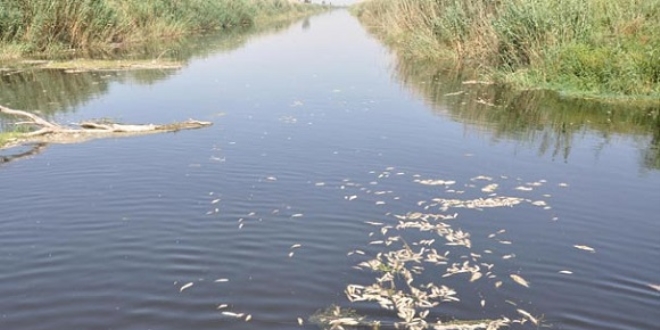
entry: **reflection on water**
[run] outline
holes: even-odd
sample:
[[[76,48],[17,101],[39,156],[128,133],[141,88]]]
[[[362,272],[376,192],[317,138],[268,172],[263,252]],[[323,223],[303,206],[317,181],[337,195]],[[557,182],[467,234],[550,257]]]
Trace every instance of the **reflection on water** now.
[[[581,99],[567,99],[554,92],[542,91],[531,91],[515,92],[505,88],[478,81],[468,81],[462,73],[426,62],[406,60],[398,60],[394,72],[395,77],[411,90],[425,99],[436,113],[449,116],[454,120],[468,124],[467,126],[488,134],[493,141],[504,140],[512,140],[535,146],[540,155],[551,154],[553,158],[569,159],[576,136],[582,136],[586,131],[596,131],[602,138],[601,147],[605,148],[616,135],[624,135],[634,137],[641,146],[641,166],[648,169],[660,169],[660,105],[635,105],[613,104]]]
[[[411,315],[411,308],[383,309],[378,302],[409,302],[406,294],[441,290],[443,284],[456,291],[461,300],[418,311],[428,322],[494,319],[503,316],[528,320],[524,325],[513,323],[510,329],[536,329],[533,320],[560,330],[619,330],[653,329],[660,321],[657,305],[659,230],[660,171],[639,172],[636,146],[654,138],[640,118],[639,131],[620,124],[627,112],[613,111],[611,124],[594,115],[569,113],[572,107],[508,113],[482,103],[506,104],[505,93],[482,86],[447,82],[429,87],[432,108],[400,86],[426,86],[422,81],[448,80],[426,66],[410,66],[419,72],[390,78],[392,65],[386,49],[373,40],[345,10],[312,17],[309,31],[297,23],[285,32],[247,43],[239,50],[193,61],[164,80],[149,86],[133,79],[133,71],[102,79],[127,82],[107,84],[107,93],[55,119],[64,122],[107,116],[133,122],[166,122],[190,117],[217,123],[205,130],[127,139],[105,139],[78,145],[57,145],[32,158],[0,167],[0,296],[0,329],[238,329],[318,329],[309,317],[331,305],[351,309],[371,320],[383,320],[383,329]],[[394,277],[395,293],[376,301],[349,301],[346,292],[349,284],[369,286],[395,268],[353,269],[361,262],[404,261],[413,273],[410,287],[403,276]],[[601,125],[613,142],[595,162],[590,158]],[[546,153],[567,151],[567,163],[536,153],[544,129],[550,137]],[[507,197],[532,201],[508,207],[486,207]],[[423,264],[406,260],[405,242],[416,255],[424,248]],[[553,120],[562,118],[570,133],[564,134]],[[564,139],[558,149],[552,144],[559,135]],[[465,134],[466,127],[481,134]],[[411,274],[402,267],[395,274]]]
[[[170,69],[158,70],[138,70],[118,73],[114,72],[85,72],[67,73],[62,70],[25,68],[13,70],[0,71],[0,104],[23,110],[38,111],[47,118],[59,112],[70,111],[108,92],[108,86],[113,82],[132,83],[142,85],[150,85],[168,78],[178,71]],[[95,59],[128,59],[141,60],[159,58],[169,58],[187,63],[194,59],[204,58],[220,52],[234,50],[244,45],[253,37],[276,33],[294,24],[294,22],[277,22],[276,24],[226,31],[216,34],[183,38],[175,42],[158,42],[142,44],[115,50],[110,53],[89,53],[84,56]],[[0,129],[6,128],[6,124],[0,119]]]

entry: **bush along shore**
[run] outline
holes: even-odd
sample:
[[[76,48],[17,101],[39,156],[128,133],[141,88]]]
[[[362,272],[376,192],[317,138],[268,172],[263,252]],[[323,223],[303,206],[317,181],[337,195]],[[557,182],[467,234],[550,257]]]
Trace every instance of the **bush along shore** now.
[[[519,89],[552,89],[568,95],[604,99],[633,99],[656,102],[660,101],[660,0],[398,0],[370,0],[355,6],[353,10],[363,23],[406,56],[442,61],[449,60],[455,64],[477,68],[479,73],[491,80],[510,84]]]
[[[241,26],[250,26],[263,21],[278,20],[303,16],[322,9],[320,5],[300,4],[287,0],[148,0],[0,0],[0,60],[17,59],[29,57],[51,57],[66,52],[120,48],[128,45],[150,41],[155,39],[178,38],[187,34],[205,32]]]

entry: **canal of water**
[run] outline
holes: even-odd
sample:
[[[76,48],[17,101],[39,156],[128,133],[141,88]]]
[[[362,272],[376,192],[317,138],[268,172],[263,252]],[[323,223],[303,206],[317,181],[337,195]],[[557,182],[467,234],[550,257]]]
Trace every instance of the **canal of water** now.
[[[337,10],[264,34],[202,39],[181,70],[102,73],[27,72],[1,76],[0,103],[19,109],[40,109],[63,124],[91,118],[108,118],[129,123],[166,123],[191,118],[215,122],[211,128],[158,135],[100,140],[74,145],[53,145],[31,158],[0,164],[0,329],[316,329],[313,316],[333,305],[382,322],[384,329],[401,318],[375,301],[350,301],[346,289],[375,284],[403,293],[445,286],[454,290],[459,301],[441,301],[434,307],[417,307],[417,312],[428,310],[427,322],[507,318],[527,320],[524,324],[513,323],[511,329],[537,329],[526,313],[553,329],[657,329],[660,325],[660,131],[658,109],[625,110],[613,105],[596,105],[537,93],[515,94],[476,82],[465,82],[459,75],[424,64],[397,59],[345,10]],[[404,251],[416,254],[392,280],[375,280],[395,267],[385,261],[403,257]],[[375,271],[366,266],[371,259],[383,262]]]

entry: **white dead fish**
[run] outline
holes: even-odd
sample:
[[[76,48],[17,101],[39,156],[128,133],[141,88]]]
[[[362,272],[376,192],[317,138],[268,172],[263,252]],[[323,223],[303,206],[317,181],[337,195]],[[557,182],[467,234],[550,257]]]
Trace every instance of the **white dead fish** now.
[[[474,274],[473,272],[469,281],[472,282],[476,281],[482,277],[482,273],[478,272],[474,272]]]
[[[593,253],[595,253],[595,249],[591,247],[584,245],[574,245],[575,248],[586,251]]]
[[[529,288],[529,284],[525,279],[520,276],[516,274],[511,274],[508,276],[510,276],[512,280],[520,285],[524,286],[528,288]]]
[[[305,323],[304,322],[303,319],[299,317],[298,316],[297,321],[300,327],[301,326]]]
[[[215,199],[211,201],[211,204],[216,204],[222,200],[220,199]]]
[[[248,314],[245,319],[246,322],[248,322],[252,319],[252,315],[250,314]]]
[[[564,274],[573,274],[573,272],[568,270],[562,270],[560,271],[559,272],[559,273]]]
[[[539,321],[528,312],[524,310],[520,309],[517,309],[518,314],[519,313],[532,322],[533,324],[538,326],[539,325]]]
[[[301,247],[301,244],[294,244],[289,248],[292,249]]]
[[[221,309],[227,308],[229,306],[226,304],[223,304],[219,305],[216,309],[220,310]]]
[[[660,284],[648,284],[649,287],[656,290],[656,291],[660,291]]]
[[[190,282],[184,285],[180,288],[180,292],[184,291],[184,290],[189,288],[193,286],[194,283],[192,282]]]
[[[299,213],[291,215],[292,218],[302,217],[303,215],[302,213]]]
[[[226,311],[222,312],[222,316],[223,315],[231,317],[240,318],[244,316],[244,313],[237,313]]]
[[[226,278],[218,278],[220,279],[216,279],[214,282],[220,283],[221,282],[227,282],[230,280]]]
[[[497,184],[493,183],[495,184],[490,184],[486,186],[481,189],[482,192],[491,193],[495,191],[498,187],[498,184]]]

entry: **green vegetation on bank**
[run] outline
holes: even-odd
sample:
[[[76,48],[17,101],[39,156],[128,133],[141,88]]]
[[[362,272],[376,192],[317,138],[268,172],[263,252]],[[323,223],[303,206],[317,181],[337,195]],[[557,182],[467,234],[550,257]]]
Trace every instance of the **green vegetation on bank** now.
[[[209,31],[238,26],[250,26],[260,19],[275,20],[284,17],[293,17],[312,12],[317,6],[292,3],[286,0],[109,0],[0,0],[0,59],[19,58],[27,56],[48,56],[70,50],[82,51],[94,49],[109,49],[166,38],[175,38],[186,34]]]
[[[407,56],[437,60],[451,60],[464,66],[479,67],[479,74],[486,74],[490,79],[511,84],[520,89],[538,88],[549,89],[580,96],[615,98],[640,98],[660,100],[660,0],[414,0],[371,0],[357,6],[354,10],[362,22]]]

